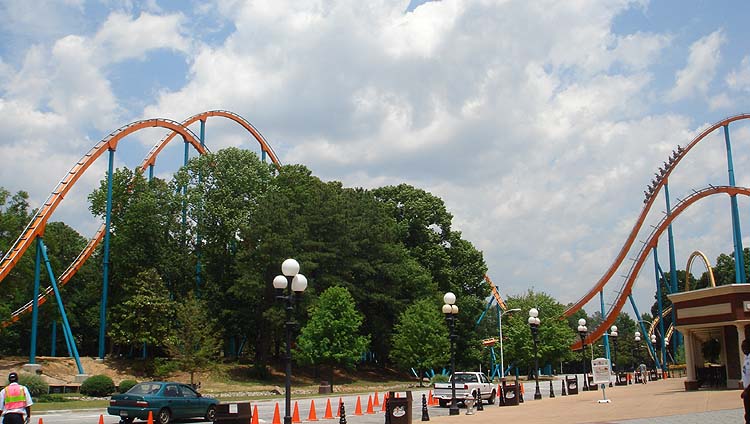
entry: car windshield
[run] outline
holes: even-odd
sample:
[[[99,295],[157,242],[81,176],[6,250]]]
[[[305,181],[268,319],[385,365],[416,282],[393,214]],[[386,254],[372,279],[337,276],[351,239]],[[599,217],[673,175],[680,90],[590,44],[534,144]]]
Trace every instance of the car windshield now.
[[[462,383],[477,382],[477,378],[475,374],[456,374],[455,377],[455,382],[458,383]]]
[[[129,394],[140,395],[154,394],[158,392],[161,387],[160,383],[147,382],[145,383],[140,383],[134,386],[125,393]]]

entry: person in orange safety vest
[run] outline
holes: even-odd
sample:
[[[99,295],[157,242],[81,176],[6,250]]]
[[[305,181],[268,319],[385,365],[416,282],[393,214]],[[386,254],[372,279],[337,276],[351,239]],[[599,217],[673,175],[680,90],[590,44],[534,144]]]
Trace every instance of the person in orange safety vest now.
[[[31,406],[33,403],[31,396],[27,388],[18,383],[18,374],[12,371],[8,376],[8,380],[10,384],[0,391],[0,407],[2,410],[2,424],[21,424],[28,423],[31,415]]]

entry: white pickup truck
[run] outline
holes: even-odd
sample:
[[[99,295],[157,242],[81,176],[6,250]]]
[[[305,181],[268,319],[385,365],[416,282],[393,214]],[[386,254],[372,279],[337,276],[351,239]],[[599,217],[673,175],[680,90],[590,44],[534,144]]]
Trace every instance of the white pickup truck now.
[[[482,400],[487,400],[487,404],[494,404],[496,396],[496,388],[482,372],[455,372],[455,395],[458,402],[464,402],[466,399],[473,398],[478,390],[480,391]],[[441,407],[445,407],[450,404],[452,397],[452,386],[450,382],[445,383],[435,383],[433,397],[438,399]]]

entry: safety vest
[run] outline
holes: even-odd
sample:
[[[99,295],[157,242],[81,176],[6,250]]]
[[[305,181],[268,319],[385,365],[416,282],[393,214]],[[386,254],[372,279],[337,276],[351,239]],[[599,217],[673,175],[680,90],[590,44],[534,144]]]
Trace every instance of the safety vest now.
[[[5,400],[3,409],[8,410],[24,408],[26,407],[26,400],[25,391],[21,385],[17,384],[11,384],[5,388]]]

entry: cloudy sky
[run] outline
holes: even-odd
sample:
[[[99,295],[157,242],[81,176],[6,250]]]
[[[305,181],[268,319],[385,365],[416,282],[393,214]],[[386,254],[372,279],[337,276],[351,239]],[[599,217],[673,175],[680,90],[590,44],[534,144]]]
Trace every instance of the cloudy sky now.
[[[64,174],[90,147],[113,130],[137,119],[159,117],[181,120],[200,111],[225,108],[243,116],[263,132],[284,163],[303,163],[321,178],[369,188],[406,182],[441,196],[454,216],[454,227],[484,252],[490,275],[505,296],[524,293],[528,288],[546,292],[567,303],[579,299],[609,267],[643,207],[643,191],[677,144],[684,146],[703,128],[727,116],[749,111],[750,53],[747,49],[749,2],[587,0],[565,1],[469,1],[201,0],[37,0],[0,0],[0,185],[12,191],[28,190],[33,208],[41,204]],[[733,251],[728,198],[709,198],[679,217],[674,226],[679,269],[693,250],[703,250],[713,262],[719,253]],[[719,133],[692,150],[670,179],[671,196],[682,198],[695,189],[728,183],[724,139]],[[104,173],[103,159],[76,186],[52,219],[65,221],[90,237],[98,224],[88,213],[85,197]],[[119,143],[116,166],[135,167],[165,132],[149,129]],[[207,123],[207,142],[212,151],[232,145],[259,150],[237,126],[217,118]],[[737,185],[749,185],[750,127],[742,122],[731,126]],[[642,312],[651,306],[654,290],[653,264],[646,264],[633,292]],[[180,145],[160,155],[157,173],[169,176],[181,159]],[[606,289],[606,300],[611,303],[631,262],[627,261]],[[750,230],[750,201],[739,199],[745,234]],[[665,206],[661,194],[648,222],[657,223]],[[669,269],[665,239],[659,253],[664,269]],[[599,309],[598,300],[585,308],[590,312]],[[648,224],[639,239],[646,240]]]

